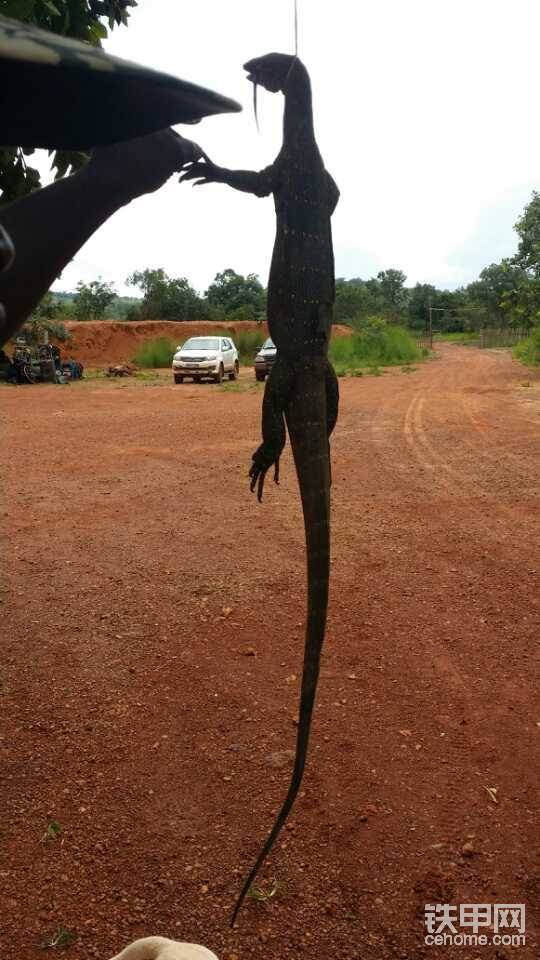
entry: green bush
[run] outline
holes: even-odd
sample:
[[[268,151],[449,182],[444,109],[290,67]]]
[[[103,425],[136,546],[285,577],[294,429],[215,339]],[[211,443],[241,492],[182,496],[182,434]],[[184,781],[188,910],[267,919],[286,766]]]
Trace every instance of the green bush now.
[[[540,364],[540,327],[535,327],[530,336],[518,343],[514,349],[514,356],[526,365],[536,365]]]
[[[416,362],[422,359],[423,353],[417,346],[415,340],[407,330],[398,326],[387,324],[382,318],[373,317],[354,323],[354,333],[349,337],[336,337],[331,340],[329,355],[338,375],[357,373],[360,368],[376,368],[380,366],[401,365]]]
[[[176,351],[176,344],[168,338],[162,337],[141,344],[138,349],[133,361],[137,366],[145,368],[163,368],[171,366],[173,356]]]
[[[266,335],[263,329],[259,330],[241,331],[233,335],[233,341],[239,352],[239,360],[241,365],[249,366],[253,366],[254,357],[266,339]]]

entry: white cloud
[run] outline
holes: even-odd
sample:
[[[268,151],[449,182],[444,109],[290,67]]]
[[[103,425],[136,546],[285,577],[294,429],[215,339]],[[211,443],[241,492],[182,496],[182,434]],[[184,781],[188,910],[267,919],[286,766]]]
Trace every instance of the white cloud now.
[[[341,188],[341,200],[333,220],[337,275],[365,277],[392,265],[406,271],[409,284],[418,281],[454,286],[474,278],[482,266],[510,253],[516,245],[512,225],[540,179],[540,133],[537,121],[537,55],[540,9],[536,0],[417,0],[379,0],[300,3],[300,54],[312,76],[317,137],[327,166]],[[260,136],[256,131],[251,108],[251,90],[241,66],[246,59],[274,49],[292,50],[292,0],[218,0],[195,5],[179,0],[141,0],[128,29],[115,30],[106,46],[110,51],[203,84],[242,101],[244,114],[207,119],[195,128],[179,127],[182,134],[196,138],[221,165],[259,169],[268,164],[278,151],[281,138],[282,99],[260,91]],[[229,265],[242,272],[255,271],[266,281],[274,234],[272,200],[258,200],[217,185],[194,189],[173,180],[157,194],[137,201],[108,221],[68,267],[57,286],[64,289],[99,273],[121,285],[130,271],[148,266],[163,266],[170,274],[187,276],[202,291],[218,271]]]

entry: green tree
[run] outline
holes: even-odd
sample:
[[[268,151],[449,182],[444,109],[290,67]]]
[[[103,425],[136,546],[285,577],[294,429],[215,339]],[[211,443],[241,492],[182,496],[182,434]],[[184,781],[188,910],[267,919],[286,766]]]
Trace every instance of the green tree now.
[[[520,285],[526,277],[522,268],[509,259],[505,259],[499,263],[490,265],[482,270],[478,280],[468,285],[466,289],[467,298],[472,305],[483,308],[487,323],[503,327],[507,323],[509,310],[502,302],[514,297]]]
[[[136,0],[0,0],[0,13],[5,16],[98,46],[108,35],[107,23],[110,30],[116,25],[128,25],[129,8],[137,5]],[[27,164],[26,158],[35,151],[16,147],[5,147],[0,150],[0,203],[8,203],[36,189],[41,186],[39,171]],[[55,151],[52,165],[57,180],[67,173],[79,169],[86,161],[86,154],[70,151]]]
[[[526,206],[522,215],[514,226],[519,238],[518,251],[513,261],[524,270],[536,277],[540,277],[540,192],[533,191],[531,200]]]
[[[112,284],[99,279],[86,284],[80,281],[77,286],[77,292],[73,300],[73,313],[76,319],[81,321],[92,320],[99,320],[104,317],[106,309],[116,297],[116,293]]]
[[[64,324],[63,319],[66,315],[66,306],[49,291],[36,307],[22,329],[22,333],[29,342],[37,345],[45,342],[45,334],[61,341],[67,341],[71,339],[71,335]]]
[[[379,272],[377,276],[382,297],[384,309],[391,319],[397,321],[407,302],[407,291],[404,285],[406,280],[406,275],[400,270],[391,268],[387,270]]]
[[[384,314],[384,301],[379,280],[375,277],[365,281],[358,277],[347,280],[339,277],[336,281],[335,322],[350,322]]]
[[[526,329],[536,325],[540,324],[540,276],[530,276],[525,274],[514,288],[504,291],[501,298],[501,308],[507,319],[509,326]]]
[[[364,282],[358,279],[354,280],[346,280],[343,278],[336,279],[336,289],[334,318],[336,323],[351,323],[356,318],[367,315],[371,310],[371,298]]]
[[[249,314],[251,319],[256,319],[265,313],[265,291],[257,275],[251,273],[246,276],[237,274],[233,269],[229,268],[215,275],[214,282],[207,288],[206,295],[209,304],[226,317],[242,319]]]
[[[205,300],[199,296],[186,278],[170,278],[162,268],[134,272],[127,280],[128,284],[140,288],[144,294],[138,310],[140,317],[146,319],[175,320],[203,320],[212,319],[211,311]]]
[[[436,287],[430,284],[425,284],[417,283],[413,288],[409,289],[407,306],[408,320],[408,324],[411,328],[418,329],[426,329],[429,321],[429,306],[436,306],[439,293]]]
[[[429,307],[433,308],[432,317],[433,329],[445,332],[459,332],[474,327],[477,316],[476,308],[468,300],[465,291],[461,289],[453,291],[441,290],[430,284],[417,284],[408,290],[407,312],[408,316],[408,325],[414,329],[426,329],[429,323]]]

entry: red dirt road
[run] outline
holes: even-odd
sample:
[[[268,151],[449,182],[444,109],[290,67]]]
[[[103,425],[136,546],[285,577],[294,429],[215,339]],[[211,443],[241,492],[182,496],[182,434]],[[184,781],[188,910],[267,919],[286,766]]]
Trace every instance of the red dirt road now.
[[[239,391],[210,385],[90,381],[65,387],[43,386],[0,389],[4,418],[3,468],[8,587],[2,586],[0,892],[1,960],[28,960],[42,955],[35,946],[62,927],[78,934],[66,957],[106,959],[136,936],[156,934],[205,943],[224,960],[302,958],[306,960],[534,959],[540,952],[539,776],[540,710],[536,656],[540,631],[540,380],[503,352],[447,346],[415,371],[341,381],[342,411],[333,445],[333,572],[329,625],[310,758],[302,796],[265,872],[282,884],[281,896],[270,903],[247,902],[234,932],[227,925],[234,899],[285,793],[295,732],[305,601],[303,528],[290,453],[283,459],[281,487],[269,483],[262,507],[248,492],[246,473],[259,433],[260,394],[246,371]],[[526,946],[435,947],[424,944],[424,904],[526,903]],[[51,818],[62,826],[60,838],[40,842]]]

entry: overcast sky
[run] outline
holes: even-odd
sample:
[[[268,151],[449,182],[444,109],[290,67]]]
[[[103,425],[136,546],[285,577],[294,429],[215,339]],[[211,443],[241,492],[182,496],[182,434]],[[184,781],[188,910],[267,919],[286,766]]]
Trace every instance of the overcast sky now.
[[[344,0],[299,0],[299,53],[312,77],[317,139],[327,167],[341,188],[341,199],[333,219],[337,276],[367,278],[390,266],[404,270],[408,285],[424,281],[451,289],[476,277],[483,266],[513,253],[517,242],[512,227],[533,189],[540,189],[540,144],[538,59],[540,4],[535,0]],[[245,112],[203,120],[197,127],[178,127],[179,132],[198,141],[218,164],[257,170],[270,163],[280,148],[283,98],[260,90],[258,135],[251,106],[251,88],[241,67],[244,60],[273,50],[293,52],[292,0],[140,0],[127,28],[116,29],[104,46],[108,51],[215,89],[242,102]],[[114,216],[81,251],[54,287],[66,290],[99,276],[115,282],[119,292],[136,293],[124,283],[132,270],[161,266],[172,276],[186,276],[202,293],[218,271],[230,266],[241,273],[256,272],[266,284],[274,234],[273,200],[246,196],[219,184],[195,188],[172,179],[159,193],[140,199]]]

